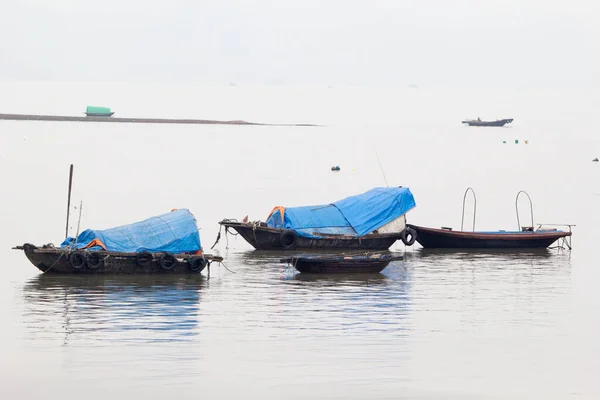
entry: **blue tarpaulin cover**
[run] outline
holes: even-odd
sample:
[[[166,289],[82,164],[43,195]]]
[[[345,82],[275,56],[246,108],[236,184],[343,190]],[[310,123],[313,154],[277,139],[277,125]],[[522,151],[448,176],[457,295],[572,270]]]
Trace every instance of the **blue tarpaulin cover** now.
[[[195,252],[201,249],[200,238],[195,217],[188,209],[179,209],[171,212],[128,225],[121,226],[104,230],[96,230],[88,229],[82,232],[76,239],[69,237],[61,244],[61,248],[75,245],[76,248],[102,249],[100,245],[93,245],[99,241],[104,245],[107,251],[124,252],[139,252],[143,251],[176,253]]]
[[[268,226],[295,230],[299,235],[307,237],[315,237],[314,233],[343,234],[357,236],[363,236],[383,226],[404,214],[416,206],[413,195],[408,188],[398,187],[390,188],[374,188],[364,193],[346,198],[327,205],[296,207],[278,207],[267,219]],[[281,215],[283,211],[283,221]]]

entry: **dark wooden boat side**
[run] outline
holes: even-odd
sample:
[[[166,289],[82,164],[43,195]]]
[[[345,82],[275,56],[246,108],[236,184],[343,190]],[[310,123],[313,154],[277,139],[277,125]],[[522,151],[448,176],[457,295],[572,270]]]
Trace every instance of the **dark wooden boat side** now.
[[[282,243],[282,237],[288,230],[249,223],[222,221],[218,223],[227,228],[231,228],[238,232],[246,241],[256,249],[261,250],[315,249],[341,249],[374,250],[386,250],[401,237],[399,233],[378,234],[369,234],[359,238],[351,236],[337,235],[327,235],[320,239],[307,238],[296,236],[293,246],[284,246]]]
[[[95,274],[175,274],[199,273],[211,262],[215,261],[219,262],[224,260],[220,257],[206,254],[204,258],[207,262],[199,267],[191,265],[192,260],[202,256],[190,254],[173,254],[176,260],[172,268],[167,270],[161,267],[160,258],[163,253],[152,253],[152,260],[140,266],[137,260],[138,253],[127,253],[104,251],[71,250],[63,248],[58,248],[50,246],[39,247],[29,244],[15,247],[12,249],[23,250],[29,261],[41,271],[47,273],[55,273],[78,274],[82,273]],[[87,261],[83,267],[77,269],[73,267],[69,260],[72,253],[79,252],[87,259],[92,256],[101,259],[97,267],[91,267]]]
[[[301,257],[290,257],[282,259],[281,262],[289,263],[301,273],[378,273],[384,270],[392,261],[403,260],[402,256],[383,255],[378,257],[361,256],[347,257]]]
[[[462,231],[454,231],[442,229],[429,228],[406,224],[417,231],[417,242],[425,248],[446,248],[499,249],[522,248],[545,248],[549,246],[557,240],[564,237],[571,236],[571,232],[555,231],[542,231],[511,233],[466,232]]]

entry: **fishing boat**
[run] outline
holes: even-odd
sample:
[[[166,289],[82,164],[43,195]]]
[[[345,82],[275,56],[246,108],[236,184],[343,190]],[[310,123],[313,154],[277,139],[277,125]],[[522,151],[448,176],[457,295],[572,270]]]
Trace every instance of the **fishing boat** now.
[[[85,114],[89,117],[110,117],[115,113],[113,112],[112,112],[110,108],[105,107],[91,106],[87,106]]]
[[[400,187],[383,188],[379,187],[357,195],[348,197],[332,203],[314,206],[292,207],[275,206],[265,221],[248,222],[246,217],[242,222],[230,219],[220,221],[221,228],[225,226],[225,234],[232,234],[231,228],[257,250],[324,249],[348,249],[387,250],[396,240],[401,240],[408,246],[412,245],[416,239],[414,230],[406,227],[406,213],[416,206],[413,195],[408,188]],[[220,239],[220,232],[213,248]]]
[[[393,261],[404,260],[403,256],[388,254],[367,254],[353,255],[297,256],[284,258],[279,261],[293,266],[297,270],[302,273],[378,273],[382,271]]]
[[[463,120],[462,123],[470,126],[487,127],[485,126],[494,127],[501,127],[509,123],[512,123],[513,119],[512,118],[508,119],[503,119],[492,121],[483,121],[478,118],[479,119],[473,120]]]
[[[500,230],[496,231],[475,231],[476,203],[475,193],[472,188],[467,188],[463,200],[463,211],[460,231],[454,231],[451,227],[432,228],[409,224],[408,226],[416,231],[416,240],[424,248],[469,249],[524,249],[547,248],[555,242],[560,240],[568,249],[572,248],[570,238],[572,234],[571,227],[576,226],[571,224],[560,225],[552,224],[540,224],[534,230],[533,215],[533,208],[531,199],[525,191],[519,191],[515,203],[517,215],[517,223],[521,230],[511,231]],[[519,220],[518,200],[520,194],[525,194],[529,200],[531,209],[531,225],[522,227]],[[475,200],[474,204],[473,223],[472,231],[463,231],[465,199],[470,190]],[[549,226],[561,226],[568,227],[568,231],[560,230]]]
[[[410,225],[417,233],[417,242],[425,248],[451,248],[494,249],[542,248],[548,247],[557,240],[571,236],[572,232],[553,229],[540,229],[532,230],[527,227],[520,231],[504,231],[474,232],[454,231],[448,228],[437,229],[433,228],[428,228],[415,225]]]
[[[203,254],[195,218],[188,209],[177,209],[165,214],[159,215],[131,224],[103,230],[87,229],[76,237],[67,237],[59,247],[49,244],[39,247],[29,243],[12,248],[24,251],[25,255],[34,266],[44,273],[80,273],[105,274],[199,273],[213,261],[222,262],[222,257]]]

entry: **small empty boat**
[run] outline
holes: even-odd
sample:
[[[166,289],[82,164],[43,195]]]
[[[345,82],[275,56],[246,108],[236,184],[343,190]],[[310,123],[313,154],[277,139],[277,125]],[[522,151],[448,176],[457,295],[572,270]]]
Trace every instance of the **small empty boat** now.
[[[451,228],[445,227],[439,229],[406,224],[416,232],[416,241],[424,248],[465,249],[522,249],[547,248],[555,242],[562,239],[562,244],[571,249],[571,225],[538,224],[538,229],[534,229],[533,214],[533,207],[529,195],[521,190],[517,195],[515,203],[517,215],[517,223],[521,230],[511,231],[500,230],[494,231],[475,231],[476,199],[473,189],[467,188],[463,200],[463,209],[461,227],[459,231],[455,231]],[[517,204],[520,194],[526,194],[529,200],[531,211],[531,225],[522,227],[520,223]],[[466,196],[470,190],[473,194],[474,202],[473,224],[472,231],[463,231],[465,203]],[[544,228],[544,226],[561,226],[568,227],[568,231],[551,228]]]
[[[572,232],[553,229],[540,229],[534,230],[528,227],[523,228],[521,231],[500,231],[476,232],[454,231],[448,228],[439,229],[410,225],[417,233],[417,242],[425,248],[450,248],[473,249],[489,249],[546,248],[559,239],[571,236]]]
[[[284,258],[280,260],[283,263],[287,263],[291,265],[301,273],[378,273],[382,271],[393,261],[404,260],[403,256],[388,254],[367,254],[353,255],[295,256]]]

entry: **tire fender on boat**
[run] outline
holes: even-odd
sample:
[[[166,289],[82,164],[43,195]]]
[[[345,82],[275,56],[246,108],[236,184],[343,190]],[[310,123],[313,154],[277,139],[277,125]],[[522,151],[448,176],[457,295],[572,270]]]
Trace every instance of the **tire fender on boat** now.
[[[294,248],[296,243],[297,237],[297,233],[293,230],[284,230],[281,234],[279,240],[280,238],[280,243],[283,248],[286,249],[290,249]]]
[[[197,257],[192,257],[188,260],[189,270],[192,272],[200,272],[204,269],[208,262],[203,256],[195,256]]]
[[[175,256],[169,253],[162,253],[159,260],[161,268],[166,271],[172,270],[177,264],[177,260]]]
[[[141,252],[136,254],[136,265],[141,268],[146,268],[150,266],[151,266],[153,259],[153,254],[147,251],[143,251]]]
[[[101,266],[103,262],[103,258],[101,254],[98,252],[91,252],[87,254],[87,264],[90,269],[96,269]]]
[[[400,237],[401,241],[407,246],[412,246],[416,240],[417,236],[417,232],[413,229],[409,227],[407,227],[401,232]]]
[[[72,268],[76,270],[80,270],[81,269],[86,265],[87,261],[85,256],[83,252],[77,251],[70,253],[69,260],[69,262]]]

